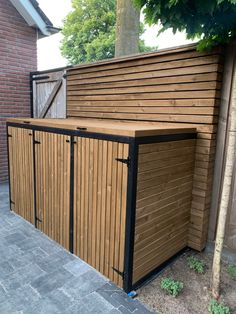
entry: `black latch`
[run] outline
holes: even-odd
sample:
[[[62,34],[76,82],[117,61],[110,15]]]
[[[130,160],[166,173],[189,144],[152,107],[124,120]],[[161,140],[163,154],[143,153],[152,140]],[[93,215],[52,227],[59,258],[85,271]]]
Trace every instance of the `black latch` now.
[[[123,280],[124,278],[125,273],[120,271],[114,267],[111,268],[116,272],[116,273],[122,277]]]
[[[36,140],[34,140],[33,143],[36,144],[41,144],[41,142]]]
[[[11,134],[7,134],[8,137],[12,137],[12,135]]]
[[[11,200],[10,201],[11,204],[15,204],[15,202]]]
[[[36,220],[42,223],[42,220],[37,217],[36,216]]]
[[[121,162],[127,164],[128,168],[130,165],[130,157],[125,158],[127,159],[117,158],[116,157],[116,161]]]

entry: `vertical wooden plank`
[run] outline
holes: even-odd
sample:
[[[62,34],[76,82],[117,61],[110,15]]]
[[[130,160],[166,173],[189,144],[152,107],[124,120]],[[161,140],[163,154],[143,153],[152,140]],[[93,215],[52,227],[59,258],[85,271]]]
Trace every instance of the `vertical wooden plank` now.
[[[109,250],[111,243],[111,231],[110,227],[111,209],[111,200],[112,180],[112,175],[113,171],[112,166],[113,148],[113,144],[112,142],[108,142],[107,153],[107,179],[106,200],[106,205],[105,226],[105,250],[104,254],[105,264],[104,273],[108,278],[109,276],[109,268],[110,264],[109,257]]]

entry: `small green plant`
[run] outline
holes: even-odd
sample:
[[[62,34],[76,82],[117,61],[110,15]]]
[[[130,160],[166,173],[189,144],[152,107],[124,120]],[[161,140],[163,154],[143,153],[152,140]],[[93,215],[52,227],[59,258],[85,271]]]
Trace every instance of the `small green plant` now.
[[[215,314],[230,314],[231,312],[229,307],[222,302],[220,303],[219,304],[216,300],[212,299],[210,302],[209,307],[208,309],[210,313]]]
[[[161,280],[161,289],[165,290],[166,292],[174,297],[177,297],[182,290],[184,286],[182,282],[175,280],[171,278],[165,278]]]
[[[234,280],[236,280],[236,265],[228,265],[227,270],[227,271]]]
[[[195,257],[191,256],[188,259],[188,267],[189,265],[190,269],[192,269],[197,273],[201,274],[205,273],[205,269],[206,265],[203,261]]]

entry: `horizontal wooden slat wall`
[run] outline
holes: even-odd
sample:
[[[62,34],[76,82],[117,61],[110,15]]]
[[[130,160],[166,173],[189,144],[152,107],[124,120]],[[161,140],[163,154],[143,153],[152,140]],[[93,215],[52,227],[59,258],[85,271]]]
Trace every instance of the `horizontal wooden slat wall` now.
[[[11,209],[16,213],[34,225],[34,194],[33,163],[33,139],[31,130],[23,129],[12,127],[8,127],[8,131],[9,151],[9,161],[10,179]]]
[[[35,131],[35,140],[40,143],[35,144],[35,150],[36,194],[36,201],[37,221],[37,227],[51,238],[69,250],[69,231],[70,199],[70,136],[63,135],[39,131]]]
[[[116,158],[127,158],[128,154],[128,144],[114,142],[102,140],[85,138],[75,138],[74,155],[74,250],[75,254],[98,270],[121,287],[123,286],[123,282],[122,278],[113,268],[121,272],[124,270],[125,223],[126,219],[127,171],[127,165],[117,161]]]
[[[190,221],[191,199],[191,194],[193,181],[193,177],[195,146],[195,140],[184,140],[179,141],[141,145],[139,148],[136,209],[135,234],[133,277],[133,284],[159,266],[169,258],[188,245],[188,230]]]
[[[193,195],[191,214],[191,226],[189,232],[189,246],[198,250],[202,250],[206,242],[214,162],[217,126],[223,63],[223,53],[220,48],[211,53],[205,52],[196,52],[196,46],[192,46],[163,51],[146,55],[95,63],[90,65],[77,66],[67,71],[67,117],[119,120],[120,121],[143,121],[143,123],[162,124],[171,124],[177,127],[195,127],[198,132],[198,136],[196,152],[196,161],[194,174]]]

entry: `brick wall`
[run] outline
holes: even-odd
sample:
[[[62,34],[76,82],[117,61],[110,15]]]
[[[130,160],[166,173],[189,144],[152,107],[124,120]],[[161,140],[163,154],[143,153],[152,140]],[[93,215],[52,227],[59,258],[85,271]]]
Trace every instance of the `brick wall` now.
[[[28,26],[25,21],[10,2],[9,0],[0,0],[0,182],[7,181],[7,155],[5,122],[8,117],[25,117],[30,116],[30,96],[29,73],[37,69],[37,61],[36,30]]]

